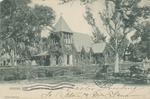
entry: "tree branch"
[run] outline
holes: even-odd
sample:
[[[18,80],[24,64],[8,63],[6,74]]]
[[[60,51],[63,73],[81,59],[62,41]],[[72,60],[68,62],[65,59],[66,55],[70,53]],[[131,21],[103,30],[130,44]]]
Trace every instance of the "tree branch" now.
[[[115,50],[113,46],[104,40],[103,41],[115,52]]]
[[[114,34],[116,31],[115,30],[109,22],[108,24],[109,28],[113,30]]]
[[[133,30],[130,29],[129,31],[125,32],[126,29],[125,28],[123,33],[124,35],[120,41],[118,45],[118,49],[121,45],[121,44],[126,37],[128,33],[129,33]]]
[[[137,26],[132,25],[133,28],[142,34],[142,31],[139,31],[141,30],[136,27]]]

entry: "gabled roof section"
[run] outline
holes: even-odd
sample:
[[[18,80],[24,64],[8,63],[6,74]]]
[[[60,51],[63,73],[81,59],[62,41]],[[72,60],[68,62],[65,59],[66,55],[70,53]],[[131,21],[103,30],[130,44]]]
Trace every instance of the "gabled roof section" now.
[[[0,57],[2,59],[10,59],[11,58],[9,54],[7,53],[6,53]]]
[[[103,53],[105,49],[106,45],[106,43],[104,42],[101,42],[97,43],[93,43],[92,45],[92,49],[94,53]]]
[[[90,51],[91,44],[93,44],[94,43],[91,36],[85,34],[77,33],[73,33],[74,44],[77,52],[81,52],[82,48],[83,47],[87,53],[88,52]]]
[[[54,29],[55,27],[55,32],[61,31],[68,32],[72,33],[72,31],[62,16],[61,16],[57,23],[55,24]]]
[[[84,47],[85,52],[89,52],[92,51],[92,53],[103,53],[106,47],[106,43],[102,41],[98,43],[94,43],[93,39],[92,41],[92,36],[91,36],[84,34],[78,33],[74,33],[73,36],[74,41],[74,45],[76,49],[77,52],[81,52],[81,51]]]

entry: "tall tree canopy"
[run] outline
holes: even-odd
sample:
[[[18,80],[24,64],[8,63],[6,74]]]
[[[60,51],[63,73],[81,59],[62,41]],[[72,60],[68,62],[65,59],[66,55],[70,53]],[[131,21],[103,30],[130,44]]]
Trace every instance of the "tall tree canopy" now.
[[[49,7],[40,5],[33,5],[30,0],[2,0],[4,1],[0,2],[0,18],[1,22],[0,27],[1,28],[0,31],[1,49],[2,50],[8,53],[12,52],[10,51],[15,51],[16,54],[19,54],[25,57],[29,55],[31,55],[30,51],[33,46],[37,43],[38,43],[41,36],[40,34],[43,29],[48,27],[52,27],[53,22],[54,24],[55,17],[55,13],[53,9]]]
[[[131,55],[130,60],[133,61],[141,61],[147,57],[150,59],[150,22],[142,22],[142,23],[138,25],[138,27],[139,31],[135,31],[137,32],[130,38],[134,41],[140,38],[140,41],[135,43],[136,44],[132,44],[129,46],[131,53]]]
[[[135,62],[142,62],[144,58],[145,59],[147,55],[147,42],[143,41],[145,42],[140,42],[142,41],[138,42],[134,44],[131,43],[129,47],[129,50],[131,54],[130,55],[129,60]]]
[[[101,40],[103,40],[111,49],[114,52],[115,56],[115,72],[119,72],[119,55],[119,51],[126,39],[128,34],[132,32],[130,31],[139,31],[138,27],[137,25],[143,20],[150,17],[150,7],[148,6],[141,6],[140,4],[141,0],[104,0],[105,2],[105,7],[103,11],[104,12],[99,12],[98,14],[106,27],[107,33],[109,36],[111,42],[107,42],[107,36],[104,35],[104,33],[102,33],[99,26],[97,26],[95,19],[93,16],[93,14],[89,7],[87,7],[86,15],[84,16],[88,23],[89,24],[92,26],[94,32],[93,32],[95,39],[97,42]],[[97,2],[97,0],[79,0],[84,4],[89,4],[95,2]],[[64,3],[74,1],[76,0],[60,0]],[[110,43],[113,42],[115,43]]]
[[[141,41],[148,41],[150,37],[150,22],[143,22],[140,24],[138,24],[138,31],[136,31],[136,32],[131,38],[133,41],[139,39],[137,38],[141,38]]]

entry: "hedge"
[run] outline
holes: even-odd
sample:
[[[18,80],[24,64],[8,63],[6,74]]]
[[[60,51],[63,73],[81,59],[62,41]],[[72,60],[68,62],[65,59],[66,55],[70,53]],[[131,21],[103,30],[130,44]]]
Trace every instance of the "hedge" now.
[[[100,77],[101,73],[102,66],[94,65],[86,65],[88,66],[84,65],[86,66],[24,66],[8,67],[0,67],[0,80],[5,81],[15,80],[34,79],[46,77],[69,76],[82,76],[86,78],[90,78],[96,76]],[[127,63],[125,64],[121,64],[120,67],[121,70],[120,71],[126,70],[135,63]],[[114,64],[111,64],[107,69],[107,70],[109,73],[113,72]],[[135,64],[137,64],[136,62]]]
[[[99,66],[94,66],[90,65],[92,66],[69,66],[63,67],[65,66],[58,66],[60,67],[56,66],[55,67],[47,66],[26,66],[22,67],[24,66],[10,67],[1,67],[0,70],[0,80],[8,81],[13,80],[19,80],[30,79],[34,79],[46,77],[63,76],[67,76],[82,75],[82,76],[88,74],[89,74],[89,73],[94,75],[95,71],[98,67]]]

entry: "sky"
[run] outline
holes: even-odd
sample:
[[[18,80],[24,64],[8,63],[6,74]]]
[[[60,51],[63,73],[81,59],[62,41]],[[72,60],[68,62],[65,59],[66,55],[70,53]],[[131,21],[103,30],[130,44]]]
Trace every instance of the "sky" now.
[[[82,3],[78,0],[77,0],[74,2],[64,4],[60,5],[59,3],[61,3],[60,0],[32,0],[33,4],[37,4],[42,5],[40,4],[51,7],[55,11],[56,15],[56,22],[57,22],[61,15],[62,15],[62,16],[65,20],[73,32],[77,32],[85,34],[92,35],[92,29],[90,25],[89,26],[86,20],[85,20],[83,16],[85,13],[85,6],[81,4]],[[104,5],[101,3],[99,5],[96,3],[90,6],[94,9],[102,9],[100,8]],[[94,10],[93,13],[98,13],[97,10]],[[43,34],[46,35],[46,33],[44,30]]]
[[[86,20],[85,20],[83,16],[85,13],[85,6],[81,4],[80,0],[72,0],[75,2],[72,2],[60,5],[61,1],[59,0],[32,0],[32,3],[35,4],[43,5],[51,7],[55,12],[56,14],[56,22],[57,22],[61,15],[62,15],[65,20],[73,32],[77,32],[85,34],[92,35],[92,29],[90,25],[89,26]],[[98,14],[99,11],[102,12],[104,8],[104,0],[97,0],[97,1],[90,5],[90,7],[92,10],[92,12],[96,20],[97,25],[101,28],[100,29],[101,32],[106,34],[106,30],[105,27],[99,17]],[[141,4],[143,5],[148,4],[150,4],[150,0],[141,0]],[[46,31],[46,30],[42,32],[42,36],[47,36],[49,31]],[[130,37],[132,35],[134,35],[132,34],[130,35],[128,36]]]
[[[32,0],[33,5],[34,4],[37,4],[51,7],[55,12],[56,14],[56,18],[55,22],[57,22],[61,15],[62,15],[65,20],[73,32],[77,32],[85,34],[92,35],[92,29],[90,25],[89,26],[86,20],[85,20],[83,16],[85,13],[85,6],[81,4],[80,0],[72,0],[75,2],[72,2],[60,5],[61,1],[59,0]],[[98,22],[98,26],[99,26],[102,33],[106,33],[106,30],[104,26],[103,27],[103,23],[100,19],[97,13],[98,13],[98,11],[102,12],[104,7],[104,0],[98,0],[89,6],[91,7],[89,8],[92,8],[92,13],[94,13],[97,24]],[[141,4],[143,5],[144,4],[149,4],[150,6],[150,0],[141,0]],[[42,32],[42,36],[47,36],[49,31],[46,31],[46,30]],[[0,2],[2,1],[4,0],[0,0]]]

